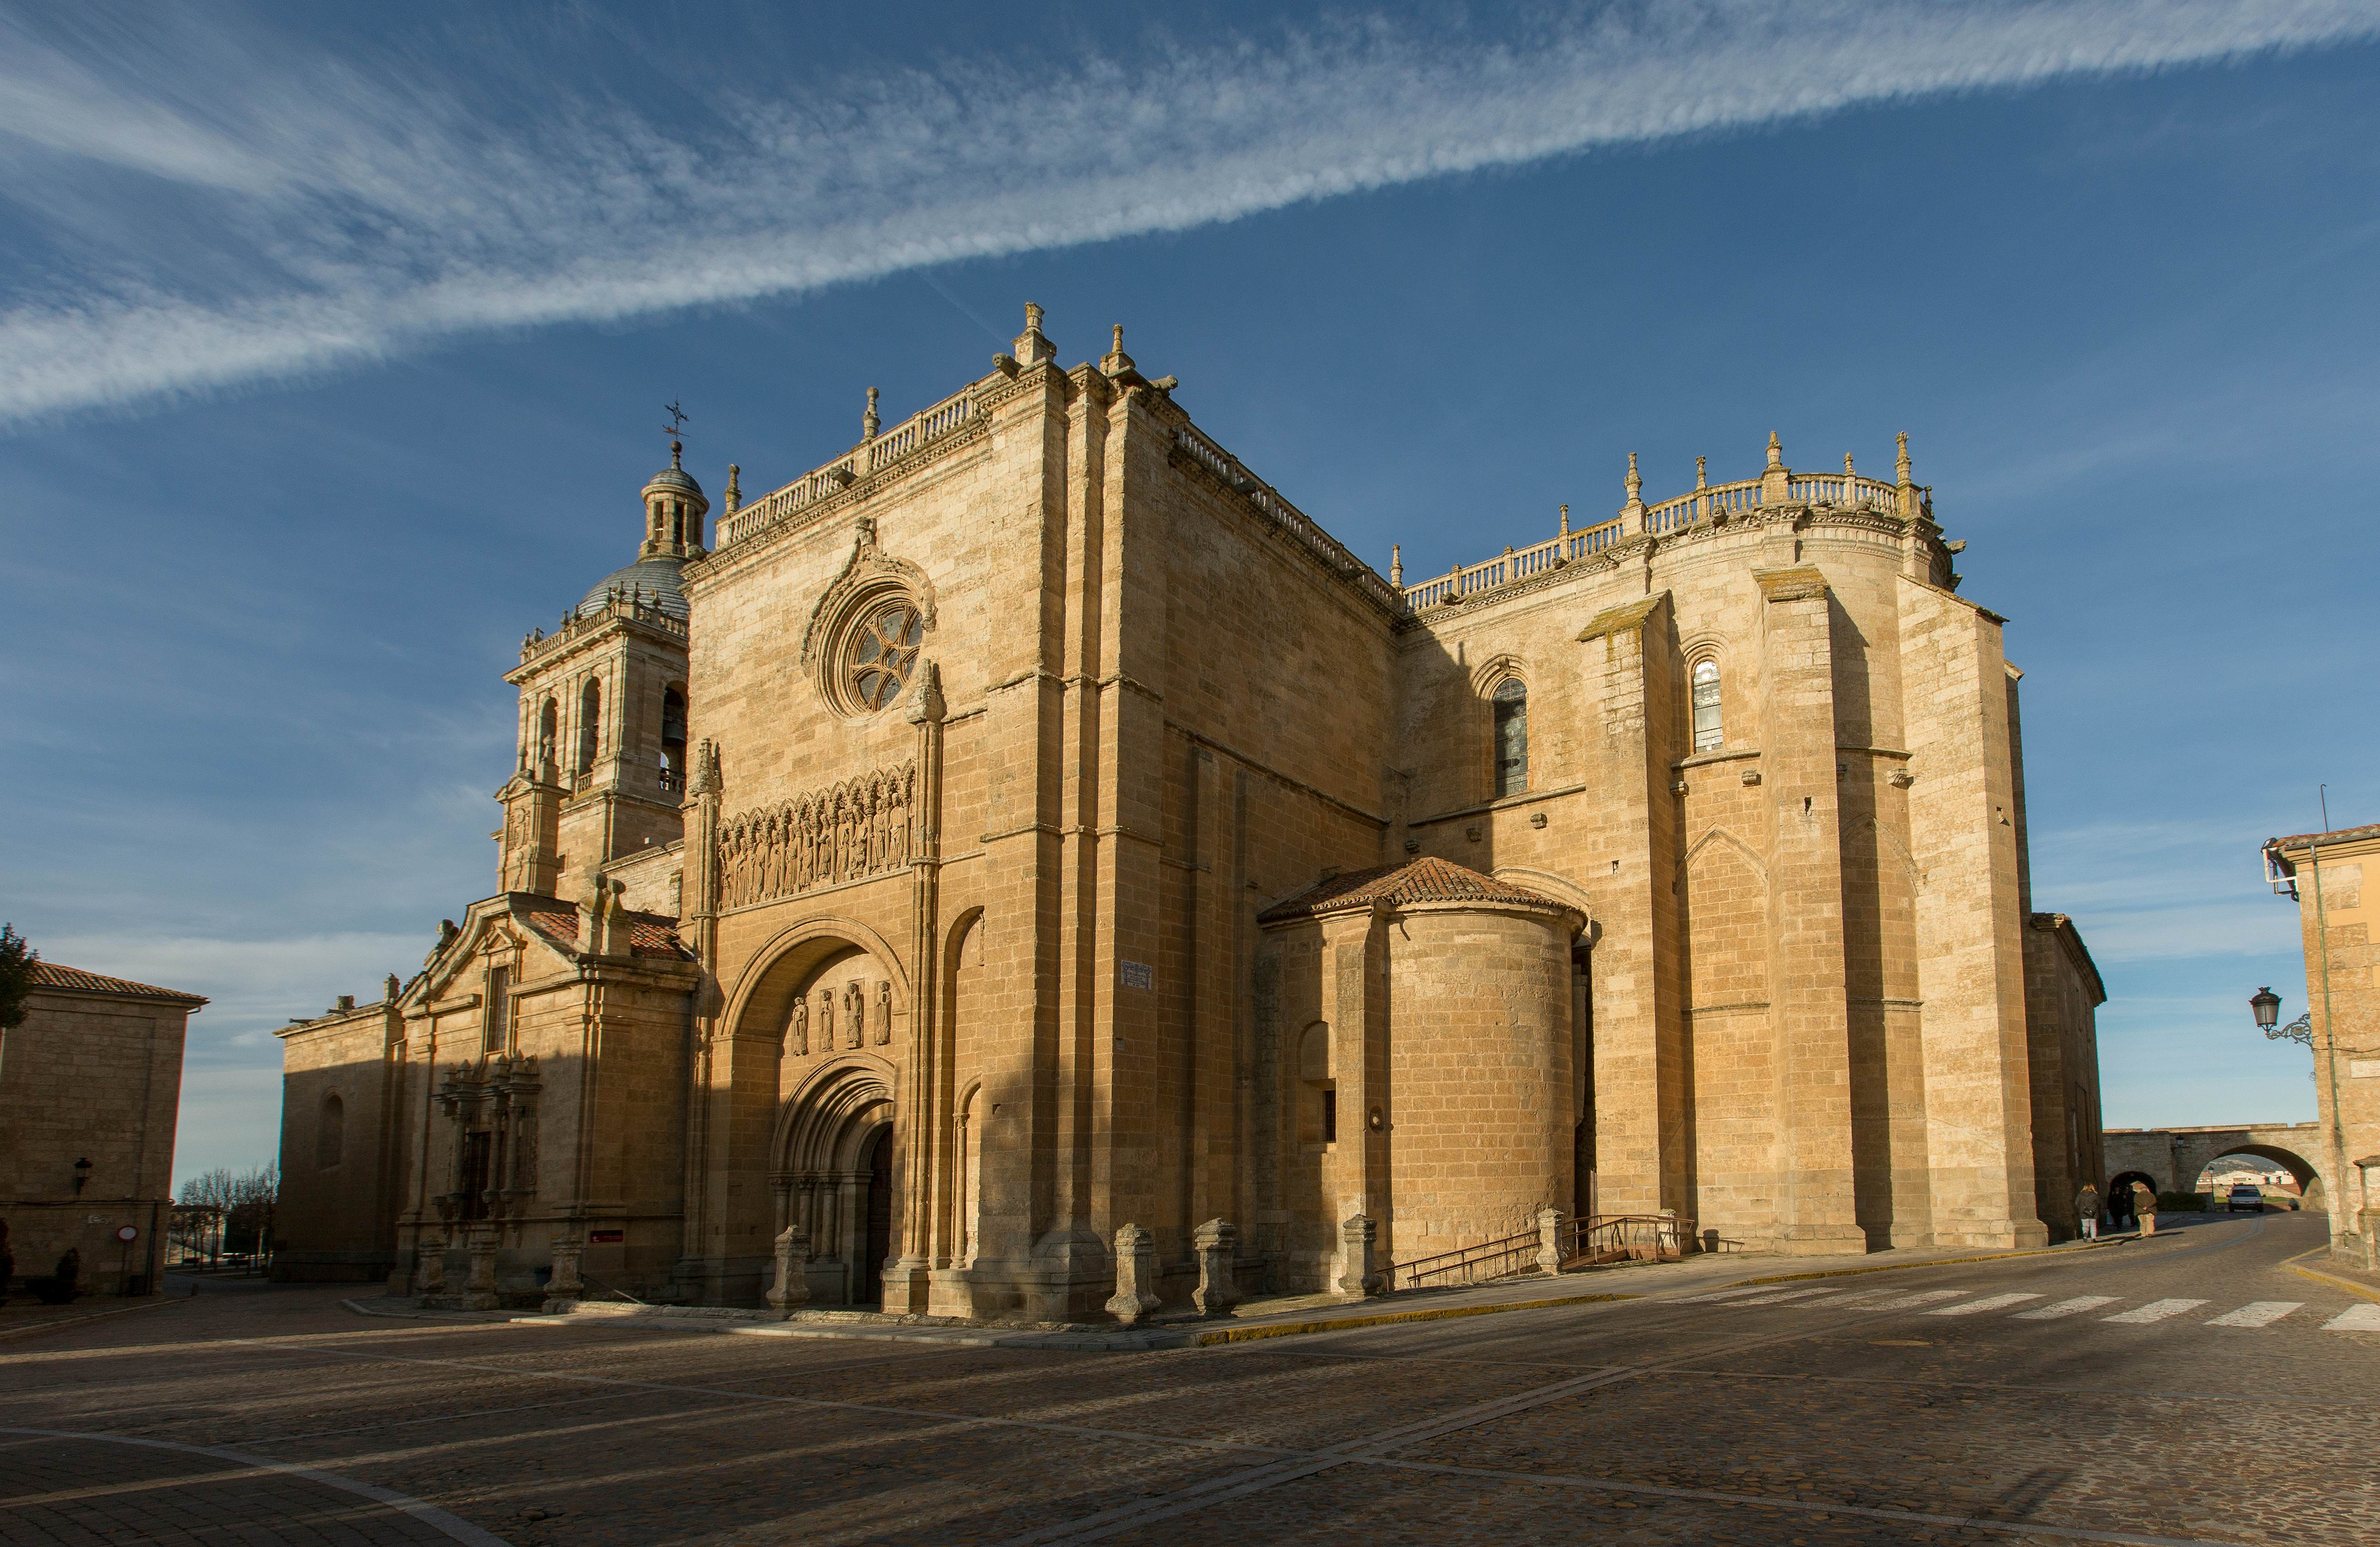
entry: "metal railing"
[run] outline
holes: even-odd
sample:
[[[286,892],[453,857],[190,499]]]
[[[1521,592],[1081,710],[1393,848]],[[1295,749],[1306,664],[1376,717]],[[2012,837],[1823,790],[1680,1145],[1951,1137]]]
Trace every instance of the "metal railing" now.
[[[1635,1261],[1675,1261],[1695,1247],[1694,1221],[1670,1214],[1564,1216],[1554,1228],[1554,1243],[1560,1272]],[[1453,1287],[1542,1273],[1546,1234],[1535,1227],[1527,1232],[1391,1266],[1388,1288]]]

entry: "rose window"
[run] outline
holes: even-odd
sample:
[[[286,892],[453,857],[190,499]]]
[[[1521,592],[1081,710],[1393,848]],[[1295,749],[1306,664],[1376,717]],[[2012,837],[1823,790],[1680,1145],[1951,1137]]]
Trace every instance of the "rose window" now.
[[[845,680],[853,701],[868,711],[880,710],[894,701],[906,686],[914,671],[925,627],[919,611],[904,598],[878,607],[862,618],[855,628],[847,659]]]

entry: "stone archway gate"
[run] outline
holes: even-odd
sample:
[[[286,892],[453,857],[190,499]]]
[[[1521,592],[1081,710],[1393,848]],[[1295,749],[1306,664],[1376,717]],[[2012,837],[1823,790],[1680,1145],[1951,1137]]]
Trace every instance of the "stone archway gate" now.
[[[2337,1179],[2331,1175],[2332,1159],[2319,1123],[2192,1127],[2104,1130],[2105,1162],[2108,1177],[2134,1170],[2154,1177],[2160,1191],[2188,1191],[2207,1163],[2227,1154],[2244,1153],[2269,1159],[2296,1176],[2301,1194],[2311,1193],[2310,1184],[2319,1178],[2325,1200],[2338,1197]]]

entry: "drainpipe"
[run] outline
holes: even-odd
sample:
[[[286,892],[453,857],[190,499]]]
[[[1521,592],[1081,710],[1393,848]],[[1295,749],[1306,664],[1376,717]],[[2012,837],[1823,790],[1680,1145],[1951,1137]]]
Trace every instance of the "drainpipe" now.
[[[2334,1148],[2334,1175],[2339,1196],[2326,1209],[2334,1222],[2347,1218],[2347,1161],[2337,1080],[2336,1035],[2333,1018],[2330,979],[2330,955],[2325,898],[2319,864],[2319,839],[2309,845],[2317,917],[2317,938],[2321,960],[2320,983],[2323,1009],[2324,1059]],[[2336,1251],[2338,1232],[2335,1224],[2329,1239],[2332,1249]],[[2370,1258],[2372,1245],[2365,1231],[2366,1257]]]

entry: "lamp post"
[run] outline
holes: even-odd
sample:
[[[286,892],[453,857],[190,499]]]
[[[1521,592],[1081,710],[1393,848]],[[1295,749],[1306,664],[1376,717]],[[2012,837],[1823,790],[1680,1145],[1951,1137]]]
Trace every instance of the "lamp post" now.
[[[2258,1026],[2269,1040],[2287,1040],[2311,1046],[2312,1038],[2311,1011],[2304,1014],[2285,1027],[2277,1025],[2281,999],[2266,985],[2249,1000]]]
[[[2310,1010],[2286,1025],[2277,1025],[2281,998],[2265,985],[2248,1001],[2257,1024],[2268,1040],[2291,1041],[2313,1050],[2313,1038]],[[2324,1064],[2330,1076],[2332,1134],[2338,1164],[2334,1171],[2335,1181],[2325,1184],[2344,1189],[2346,1183],[2345,1147],[2338,1100],[2335,1060],[2324,1059]],[[2368,1265],[2375,1259],[2374,1212],[2367,1206],[2357,1221]],[[2344,1213],[2348,1200],[2343,1190],[2336,1205],[2325,1197],[2325,1214],[2335,1207]],[[2327,982],[2328,954],[2325,941],[2323,964],[2325,986]],[[2371,1196],[2367,1176],[2365,1194],[2367,1205]],[[2319,904],[2319,880],[2317,871],[2317,900]]]

